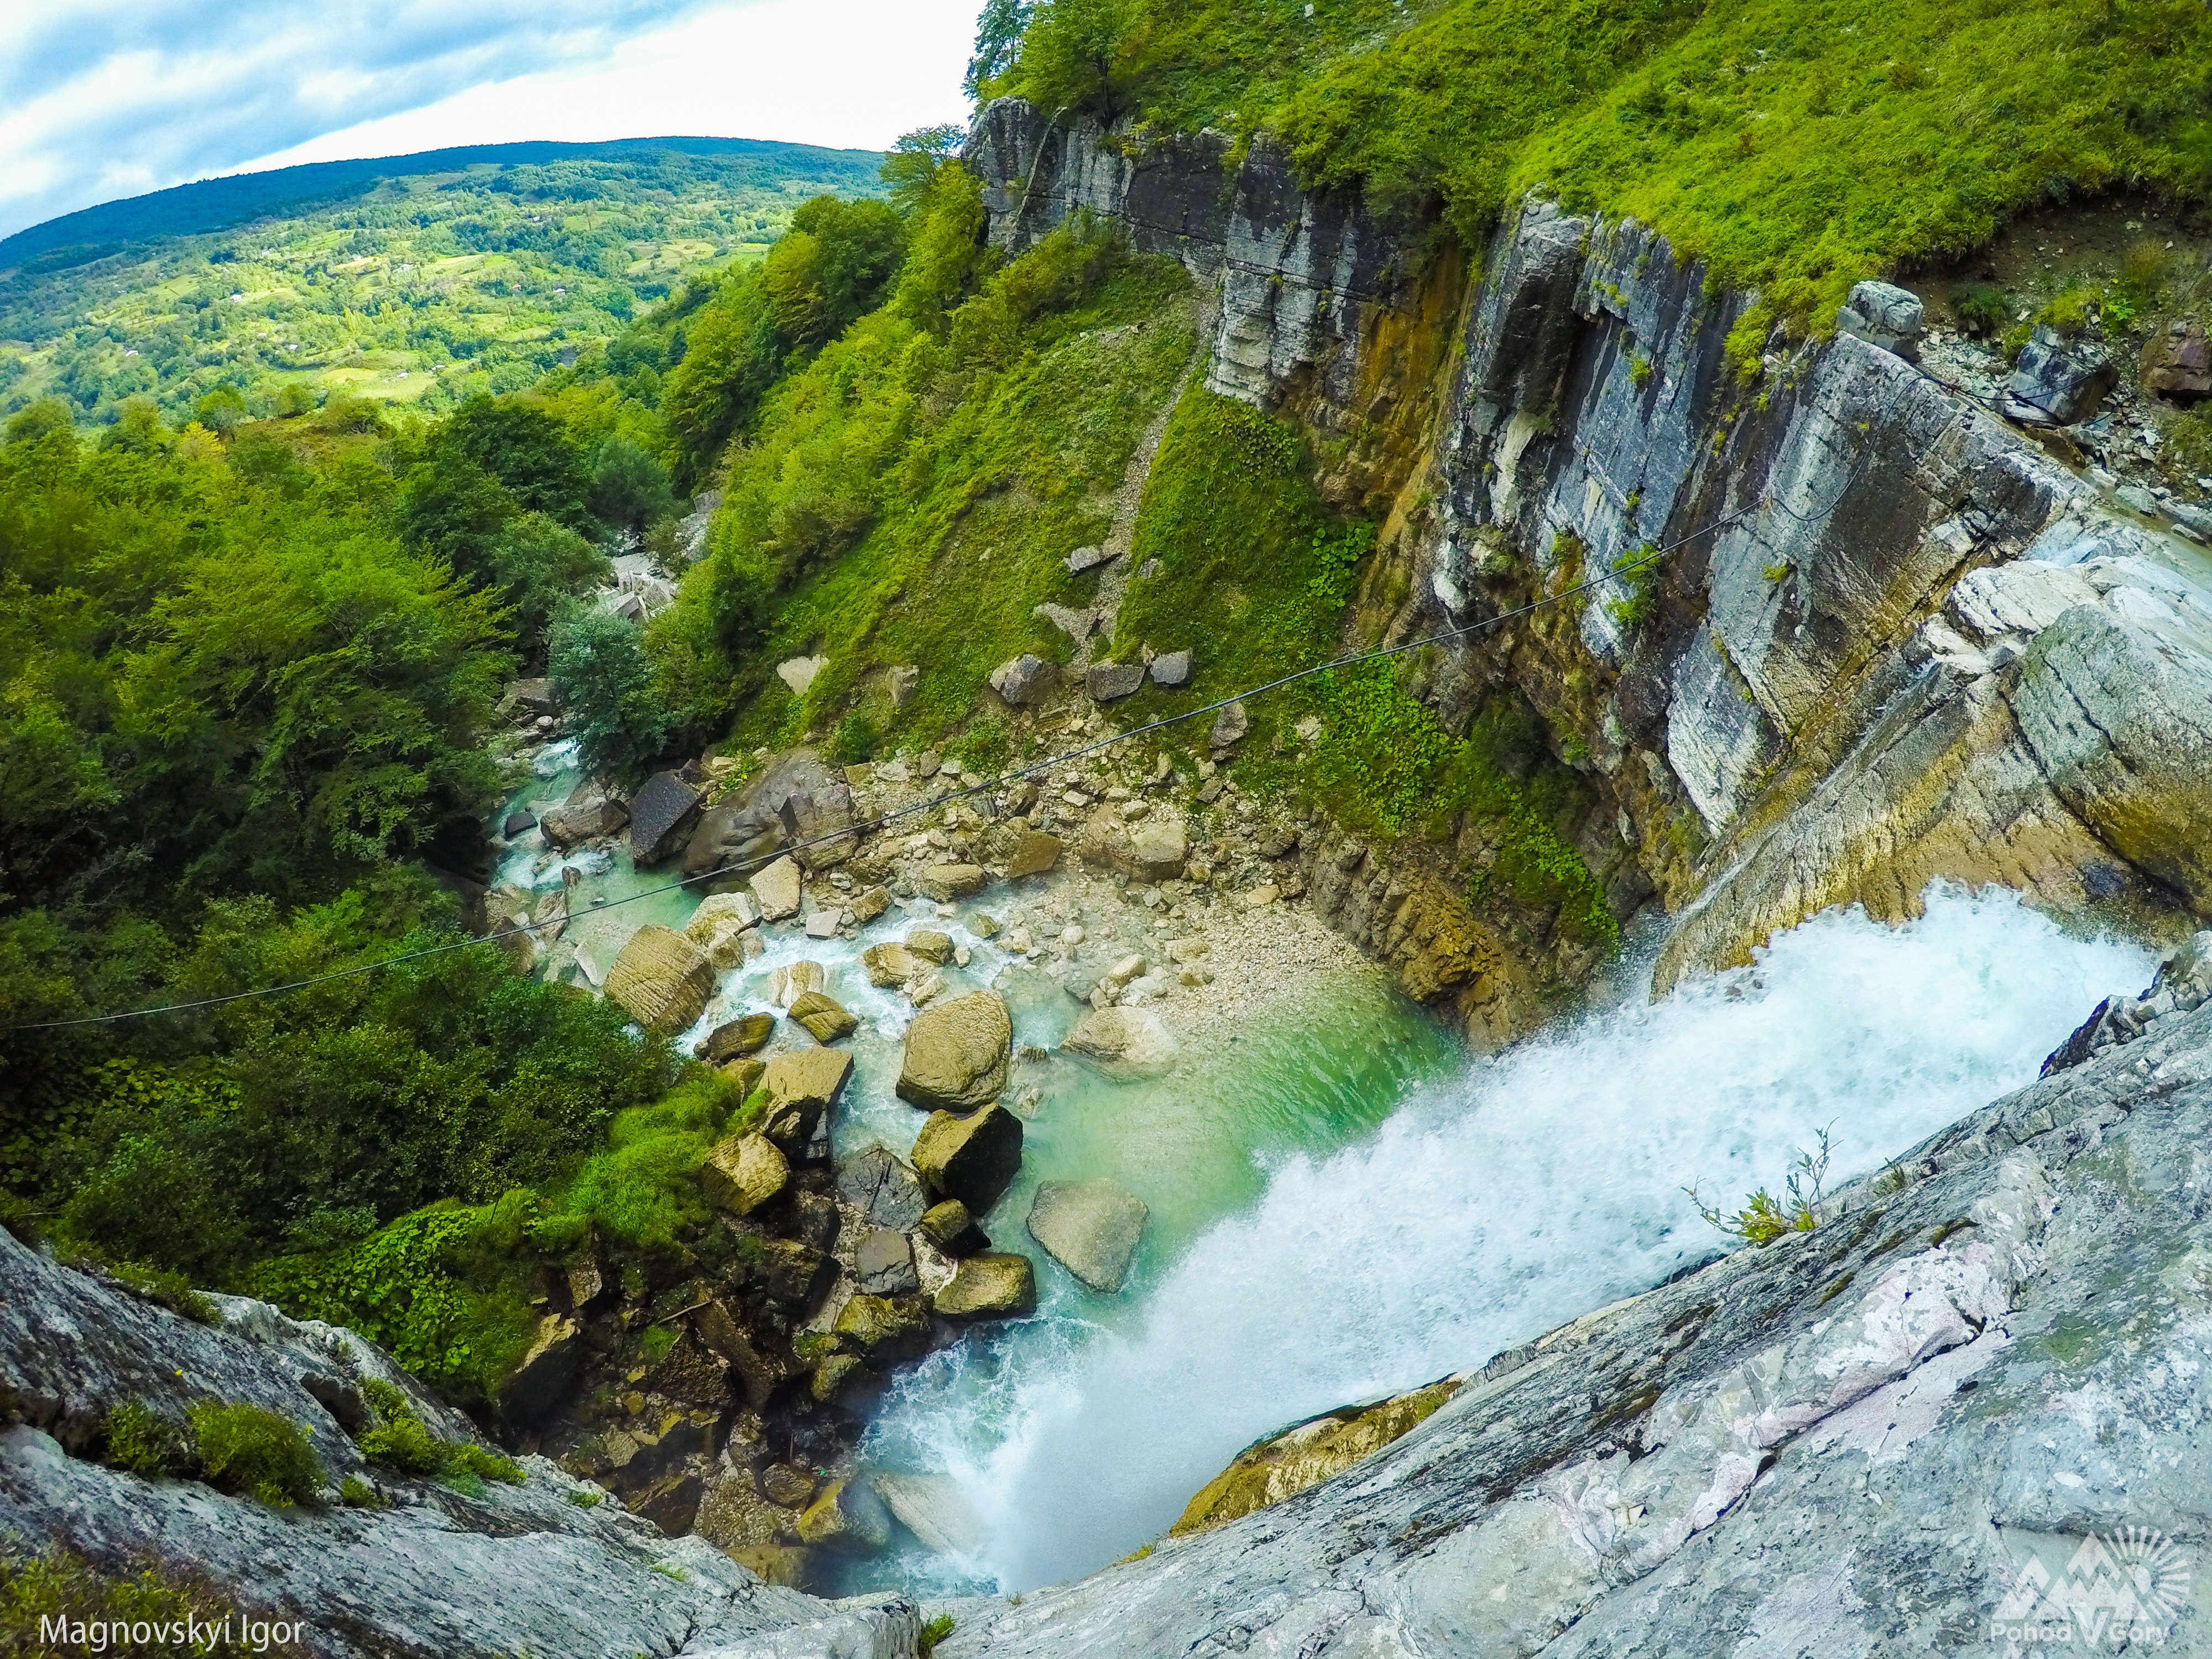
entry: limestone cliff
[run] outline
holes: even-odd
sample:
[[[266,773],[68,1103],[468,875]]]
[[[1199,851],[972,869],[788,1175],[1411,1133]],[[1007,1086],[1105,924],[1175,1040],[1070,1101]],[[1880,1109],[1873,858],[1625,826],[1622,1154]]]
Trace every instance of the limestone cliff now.
[[[2212,908],[2212,562],[2164,519],[2139,513],[1975,398],[1912,362],[1910,341],[1844,331],[1823,343],[1761,340],[1752,295],[1718,291],[1650,229],[1529,204],[1496,233],[1471,277],[1345,201],[1301,194],[1282,155],[1261,141],[1236,162],[1214,135],[1159,143],[1043,118],[1012,99],[983,112],[967,153],[986,180],[993,238],[1012,246],[1077,210],[1111,218],[1218,289],[1208,385],[1306,422],[1334,459],[1328,486],[1348,504],[1389,502],[1382,562],[1356,606],[1362,636],[1388,642],[1455,634],[1423,655],[1412,684],[1456,732],[1501,688],[1527,699],[1591,788],[1572,838],[1621,915],[1653,891],[1679,918],[1661,975],[1741,959],[1774,931],[1823,908],[1857,901],[1886,918],[1910,914],[1932,878],[2005,882],[2062,914],[2116,909],[2156,930]],[[1513,1028],[1513,949],[1455,898],[1431,853],[1407,842],[1348,882],[1309,868],[1316,897],[1433,1000],[1445,989],[1475,1030]],[[1359,907],[1424,892],[1418,931],[1464,943],[1445,955],[1406,950]]]

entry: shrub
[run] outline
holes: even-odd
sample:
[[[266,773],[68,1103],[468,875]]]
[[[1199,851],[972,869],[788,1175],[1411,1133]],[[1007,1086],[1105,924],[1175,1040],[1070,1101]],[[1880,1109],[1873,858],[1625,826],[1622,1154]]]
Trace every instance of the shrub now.
[[[245,1402],[210,1401],[194,1405],[189,1415],[198,1464],[203,1476],[213,1486],[280,1508],[313,1500],[321,1486],[321,1464],[301,1427],[269,1409]]]
[[[433,1436],[403,1390],[380,1378],[365,1381],[363,1390],[377,1420],[355,1439],[366,1461],[398,1474],[420,1477],[436,1476],[450,1480],[493,1480],[519,1485],[524,1479],[523,1470],[510,1459],[473,1443],[446,1441]]]
[[[1992,338],[2001,335],[2012,321],[2014,307],[2010,295],[2002,289],[1990,283],[1967,283],[1954,294],[1952,308],[1962,330],[1983,338]]]
[[[641,629],[627,618],[569,599],[556,609],[549,637],[548,669],[553,693],[566,714],[586,766],[595,773],[634,781],[664,749],[676,729],[677,717],[657,691]]]
[[[856,708],[845,715],[824,748],[825,757],[834,764],[848,765],[872,759],[882,736],[874,721],[863,711]]]
[[[185,1473],[191,1468],[191,1454],[183,1426],[148,1407],[142,1401],[126,1400],[111,1408],[103,1420],[103,1461],[112,1467],[149,1478]]]
[[[1723,1233],[1762,1247],[1791,1232],[1811,1231],[1817,1224],[1815,1207],[1820,1200],[1831,1157],[1830,1132],[1825,1128],[1819,1132],[1814,1152],[1798,1151],[1786,1180],[1784,1196],[1778,1198],[1762,1187],[1749,1195],[1741,1209],[1731,1214],[1705,1203],[1693,1187],[1684,1188],[1705,1221]]]

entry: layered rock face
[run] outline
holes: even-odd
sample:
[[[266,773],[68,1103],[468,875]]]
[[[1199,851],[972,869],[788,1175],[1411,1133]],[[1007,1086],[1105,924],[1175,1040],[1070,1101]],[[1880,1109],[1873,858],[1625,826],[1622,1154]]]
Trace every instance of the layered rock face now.
[[[993,238],[1015,246],[1078,208],[1122,222],[1140,247],[1175,254],[1221,291],[1208,385],[1332,434],[1392,431],[1323,482],[1350,504],[1388,503],[1381,574],[1364,584],[1360,627],[1388,642],[1471,629],[1434,647],[1412,684],[1455,732],[1503,689],[1544,716],[1558,757],[1585,775],[1594,804],[1568,833],[1623,916],[1652,891],[1682,916],[1662,973],[1739,960],[1774,932],[1827,906],[1857,901],[1888,918],[1910,914],[1931,878],[2006,882],[2057,910],[2212,915],[2212,561],[2056,460],[2027,433],[1913,363],[1911,296],[1875,284],[1833,340],[1760,353],[1753,296],[1715,291],[1655,233],[1531,203],[1498,230],[1475,279],[1453,287],[1457,353],[1423,343],[1451,268],[1430,269],[1350,204],[1299,194],[1280,155],[1258,143],[1232,173],[1213,137],[1146,146],[1003,100],[983,112],[967,153],[986,178]],[[1480,1035],[1508,1034],[1528,1020],[1528,947],[1454,904],[1447,864],[1402,845],[1381,859],[1317,838],[1304,856],[1316,903]]]
[[[2188,1586],[2204,1571],[2212,1455],[2202,1353],[2212,1336],[2212,1267],[2200,1224],[2201,1149],[2212,1128],[2212,1007],[2146,997],[2133,1037],[1995,1103],[1820,1206],[1819,1224],[1582,1319],[1467,1375],[1445,1404],[1337,1478],[1297,1491],[1297,1467],[1317,1426],[1246,1455],[1193,1505],[1237,1517],[1063,1588],[963,1607],[943,1655],[1080,1656],[1175,1651],[1436,1659],[1474,1654],[2024,1652],[2038,1646],[2022,1626],[2127,1620],[2142,1644],[2193,1653],[2212,1650],[2212,1611]],[[2096,1586],[2098,1554],[2136,1553]],[[2124,1606],[2112,1586],[2140,1564]]]
[[[154,1559],[198,1574],[251,1616],[301,1621],[307,1651],[331,1656],[668,1653],[735,1659],[911,1659],[920,1624],[913,1604],[894,1597],[835,1603],[767,1584],[699,1539],[671,1537],[545,1459],[525,1458],[520,1483],[478,1482],[471,1489],[392,1475],[367,1464],[347,1430],[367,1422],[366,1393],[397,1389],[436,1437],[472,1440],[469,1423],[421,1391],[381,1352],[346,1329],[291,1320],[257,1301],[215,1297],[220,1324],[201,1325],[53,1261],[0,1231],[0,1534],[67,1548],[101,1568],[127,1575]],[[302,1425],[330,1486],[320,1502],[278,1510],[186,1480],[143,1478],[95,1462],[111,1412],[131,1402],[173,1422],[207,1401],[251,1403]],[[337,1486],[348,1477],[380,1488],[375,1503],[341,1502]]]

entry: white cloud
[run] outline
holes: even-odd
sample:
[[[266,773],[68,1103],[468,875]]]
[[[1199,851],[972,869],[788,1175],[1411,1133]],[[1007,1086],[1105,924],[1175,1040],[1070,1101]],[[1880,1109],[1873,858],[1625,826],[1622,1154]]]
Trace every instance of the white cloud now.
[[[213,174],[324,160],[530,138],[589,139],[680,135],[769,138],[880,149],[902,131],[964,114],[959,88],[977,0],[63,0],[0,15],[0,234],[85,205]]]

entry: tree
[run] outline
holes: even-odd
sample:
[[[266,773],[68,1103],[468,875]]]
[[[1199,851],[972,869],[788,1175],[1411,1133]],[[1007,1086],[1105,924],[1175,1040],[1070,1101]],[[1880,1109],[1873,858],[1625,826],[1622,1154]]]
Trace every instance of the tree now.
[[[665,466],[641,444],[618,433],[607,437],[599,447],[593,464],[589,500],[592,512],[609,526],[641,529],[675,511],[678,506]]]
[[[1021,45],[1019,84],[1023,92],[1052,115],[1079,110],[1091,112],[1109,123],[1132,102],[1131,73],[1125,51],[1129,33],[1128,0],[1051,0],[1037,10]]]
[[[400,491],[395,521],[400,534],[408,543],[446,562],[453,570],[483,582],[492,578],[490,547],[499,532],[520,511],[516,500],[489,471],[463,453],[441,447],[434,450],[432,459],[410,470]]]
[[[551,689],[579,742],[582,760],[595,775],[628,781],[638,778],[666,745],[677,724],[674,714],[657,693],[640,629],[627,618],[571,599],[557,608],[550,635],[548,668]]]
[[[467,400],[438,431],[436,449],[465,457],[498,482],[524,510],[541,513],[581,530],[589,520],[585,502],[588,487],[581,458],[556,419],[544,410],[519,400],[481,395]]]
[[[227,436],[246,418],[248,411],[245,397],[237,386],[227,382],[211,388],[193,404],[193,416],[204,428]]]
[[[543,514],[532,513],[507,520],[493,538],[488,550],[488,574],[513,610],[516,637],[526,651],[533,655],[542,647],[554,612],[562,600],[611,579],[611,568],[605,556],[580,534]]]
[[[950,124],[913,131],[898,137],[878,172],[888,189],[890,199],[902,215],[910,218],[921,211],[929,198],[939,168],[957,153],[965,137],[963,128]]]
[[[963,89],[971,99],[984,99],[988,87],[1012,70],[1020,56],[1022,38],[1036,9],[1030,0],[986,0],[978,23],[973,54],[963,76]]]

